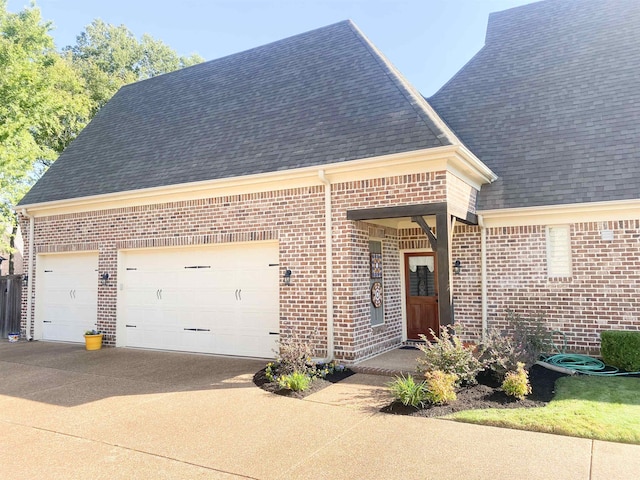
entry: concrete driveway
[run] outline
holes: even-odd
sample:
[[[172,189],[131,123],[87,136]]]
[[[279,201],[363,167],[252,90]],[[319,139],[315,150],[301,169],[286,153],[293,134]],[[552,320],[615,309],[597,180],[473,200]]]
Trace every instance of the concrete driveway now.
[[[391,416],[376,412],[388,399],[382,386],[387,378],[358,374],[301,401],[269,394],[253,386],[252,375],[263,366],[265,361],[126,349],[103,349],[92,353],[77,345],[38,342],[11,344],[3,340],[0,348],[0,477],[10,479],[71,479],[75,478],[136,479],[239,479],[440,479],[635,479],[640,468],[640,447],[456,423],[450,421]]]

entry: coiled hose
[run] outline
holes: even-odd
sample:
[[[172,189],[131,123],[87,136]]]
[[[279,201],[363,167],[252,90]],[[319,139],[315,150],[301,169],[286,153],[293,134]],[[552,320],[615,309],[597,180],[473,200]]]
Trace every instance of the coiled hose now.
[[[610,376],[616,376],[635,375],[640,374],[640,372],[620,372],[617,368],[606,366],[603,362],[596,358],[590,356],[578,354],[556,354],[549,357],[545,358],[544,362],[553,366],[571,370],[575,372],[591,375]]]

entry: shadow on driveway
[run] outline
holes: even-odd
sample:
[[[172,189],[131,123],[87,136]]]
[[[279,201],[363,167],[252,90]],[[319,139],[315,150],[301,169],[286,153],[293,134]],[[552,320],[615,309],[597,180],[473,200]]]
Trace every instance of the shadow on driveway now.
[[[0,394],[54,405],[70,407],[114,396],[139,395],[187,391],[238,388],[256,388],[252,380],[253,374],[265,366],[266,360],[170,352],[164,352],[119,348],[106,348],[96,351],[86,351],[84,345],[47,342],[26,342],[10,343],[5,340],[0,343]]]

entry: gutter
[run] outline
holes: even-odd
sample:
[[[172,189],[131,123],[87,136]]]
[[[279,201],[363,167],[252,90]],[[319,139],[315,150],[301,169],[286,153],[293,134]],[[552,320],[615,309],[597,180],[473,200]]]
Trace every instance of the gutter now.
[[[27,315],[26,330],[25,334],[28,341],[32,341],[31,331],[33,316],[32,306],[33,278],[34,254],[34,217],[28,214],[26,208],[23,208],[20,213],[25,217],[29,219],[29,254],[27,292]]]
[[[323,362],[327,363],[332,361],[334,356],[334,310],[333,293],[332,242],[332,218],[331,195],[331,183],[327,178],[324,170],[318,170],[318,177],[325,186],[325,224],[326,266],[327,329],[327,355]]]
[[[488,330],[488,316],[487,293],[487,259],[486,236],[486,228],[483,216],[478,214],[478,225],[480,226],[481,238],[481,253],[480,257],[481,263],[480,267],[481,273],[481,310],[482,328],[481,337],[482,343],[486,341]]]

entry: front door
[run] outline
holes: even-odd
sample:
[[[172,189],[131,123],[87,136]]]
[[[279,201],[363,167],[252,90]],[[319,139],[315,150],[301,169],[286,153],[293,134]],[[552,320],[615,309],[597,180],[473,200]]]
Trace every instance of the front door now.
[[[423,334],[432,339],[430,328],[438,335],[439,331],[437,287],[436,281],[437,277],[435,253],[405,253],[405,292],[407,320],[407,340],[420,340],[419,334]]]

